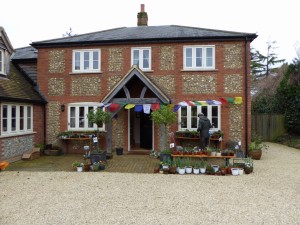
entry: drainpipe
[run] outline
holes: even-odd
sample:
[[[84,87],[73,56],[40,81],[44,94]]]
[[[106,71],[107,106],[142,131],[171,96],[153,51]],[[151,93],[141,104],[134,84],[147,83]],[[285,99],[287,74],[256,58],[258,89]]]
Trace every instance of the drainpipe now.
[[[245,142],[246,150],[245,154],[247,158],[248,156],[248,48],[247,44],[248,40],[247,35],[245,38],[245,97],[246,95],[245,102],[245,136]]]
[[[43,127],[44,125],[44,135],[43,133],[44,137],[44,146],[46,146],[46,102],[43,106],[43,112],[44,122]]]

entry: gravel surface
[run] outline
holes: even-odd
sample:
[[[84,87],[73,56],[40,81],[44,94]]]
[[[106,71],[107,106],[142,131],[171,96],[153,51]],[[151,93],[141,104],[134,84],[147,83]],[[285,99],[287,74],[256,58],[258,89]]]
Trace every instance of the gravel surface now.
[[[254,173],[249,175],[233,176],[183,175],[116,173],[100,172],[96,173],[58,172],[23,172],[5,171],[0,173],[0,224],[11,225],[76,224],[153,224],[157,225],[182,224],[294,224],[300,224],[300,150],[291,148],[277,144],[267,143],[270,147],[269,152],[264,152],[262,159],[254,162]]]

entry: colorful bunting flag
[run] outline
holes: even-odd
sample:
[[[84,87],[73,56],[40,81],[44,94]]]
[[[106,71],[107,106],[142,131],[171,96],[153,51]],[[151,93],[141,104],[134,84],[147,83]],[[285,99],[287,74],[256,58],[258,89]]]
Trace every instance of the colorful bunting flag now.
[[[143,104],[143,112],[147,114],[150,114],[151,106],[151,104]]]
[[[112,112],[113,112],[119,109],[120,105],[116,103],[112,103],[109,107],[109,111]]]
[[[228,104],[228,102],[225,98],[221,97],[219,98],[222,104]]]
[[[125,109],[130,109],[135,107],[135,104],[127,104],[125,107]]]
[[[237,104],[242,104],[242,97],[235,97],[234,99],[234,103]]]
[[[181,106],[179,105],[175,105],[173,111],[173,112],[177,112]]]
[[[160,104],[159,103],[155,103],[151,105],[152,112],[153,111],[160,109]]]
[[[135,105],[135,110],[133,111],[138,112],[142,112],[143,110],[143,105]]]

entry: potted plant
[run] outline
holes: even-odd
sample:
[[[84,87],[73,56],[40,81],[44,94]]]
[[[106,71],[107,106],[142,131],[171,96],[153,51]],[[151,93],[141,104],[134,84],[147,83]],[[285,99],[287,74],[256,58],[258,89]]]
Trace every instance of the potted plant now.
[[[163,150],[160,152],[160,160],[162,163],[165,159],[166,158],[172,159],[171,158],[171,150],[167,149]]]
[[[269,146],[263,143],[262,138],[256,135],[253,135],[252,138],[252,140],[249,145],[249,154],[248,154],[251,158],[256,160],[260,160],[262,155],[262,150],[268,150]]]
[[[185,165],[183,159],[178,159],[177,166],[178,164],[178,173],[181,175],[185,174]]]
[[[162,106],[160,109],[156,110],[151,113],[151,118],[155,124],[160,125],[162,125],[164,129],[164,132],[162,136],[163,138],[163,149],[169,149],[168,140],[168,126],[176,122],[177,120],[177,116],[175,112],[169,107],[165,106]]]
[[[253,172],[253,159],[249,157],[248,157],[244,159],[245,165],[244,170],[245,174],[249,174]]]
[[[165,157],[162,162],[162,166],[163,170],[168,170],[170,165],[171,165],[171,159],[167,157]]]
[[[83,170],[83,164],[77,161],[75,161],[72,163],[72,167],[77,169],[77,172],[82,172]]]
[[[193,169],[192,164],[192,163],[190,158],[186,158],[185,160],[185,164],[186,168],[185,166],[185,171],[187,174],[191,174],[192,172],[192,167]]]
[[[200,172],[200,168],[199,161],[197,160],[194,161],[193,169],[193,173],[195,174],[199,174]]]
[[[105,111],[101,108],[97,108],[97,109],[89,111],[89,112],[87,115],[87,116],[89,123],[93,123],[97,125],[96,136],[97,134],[97,142],[95,142],[96,144],[96,151],[99,152],[100,152],[99,146],[99,142],[98,141],[100,137],[100,133],[99,128],[100,127],[104,124],[109,122],[110,121],[111,121],[112,116],[110,112],[107,112]]]
[[[205,174],[206,173],[207,163],[204,159],[201,159],[200,162],[200,170],[201,174]]]
[[[177,164],[175,159],[173,159],[170,166],[169,167],[169,173],[174,174],[176,173],[176,170]]]

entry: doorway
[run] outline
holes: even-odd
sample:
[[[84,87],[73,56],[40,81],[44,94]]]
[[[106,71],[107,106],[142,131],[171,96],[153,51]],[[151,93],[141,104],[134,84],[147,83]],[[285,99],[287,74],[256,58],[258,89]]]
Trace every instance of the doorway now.
[[[153,123],[151,119],[150,118],[150,114],[146,114],[142,112],[134,112],[134,110],[130,110],[130,124],[129,129],[130,129],[129,133],[130,137],[130,150],[151,150],[153,146]]]

